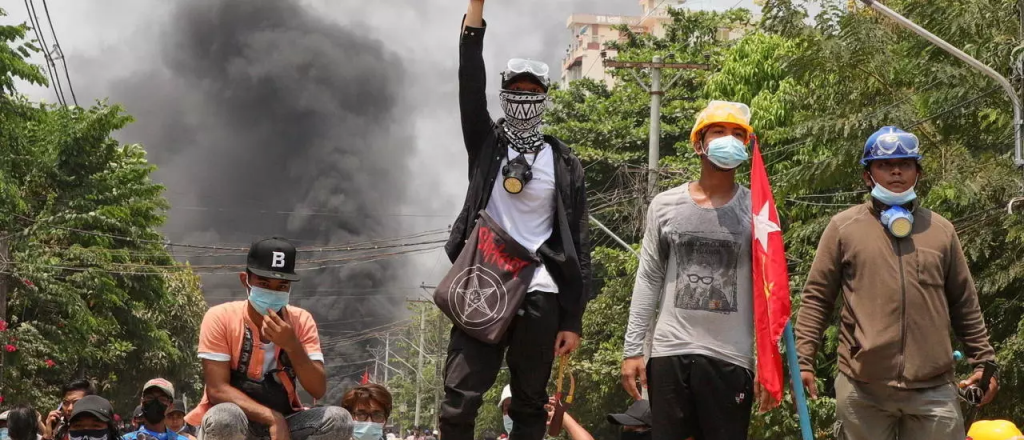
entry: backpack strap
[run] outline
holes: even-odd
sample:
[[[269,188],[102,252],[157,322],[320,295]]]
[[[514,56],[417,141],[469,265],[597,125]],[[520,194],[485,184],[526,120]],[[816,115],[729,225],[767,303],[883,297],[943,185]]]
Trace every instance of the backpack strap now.
[[[244,334],[238,364],[236,371],[242,374],[248,374],[248,370],[250,364],[254,346],[254,342],[252,332],[249,326],[243,322],[244,330]]]

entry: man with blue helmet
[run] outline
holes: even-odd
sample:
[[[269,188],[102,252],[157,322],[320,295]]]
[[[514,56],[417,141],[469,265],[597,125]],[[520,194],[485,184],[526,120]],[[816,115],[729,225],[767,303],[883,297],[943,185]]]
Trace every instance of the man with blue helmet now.
[[[835,383],[840,440],[909,440],[963,439],[965,434],[954,377],[953,349],[948,335],[950,327],[962,344],[976,372],[964,385],[980,383],[984,365],[994,363],[994,351],[990,345],[975,286],[954,227],[948,220],[920,205],[914,190],[922,171],[918,137],[895,127],[883,127],[868,139],[862,155],[863,181],[871,190],[871,200],[835,215],[824,231],[806,283],[795,329],[802,379],[813,399],[817,394],[813,369],[823,333],[829,324],[836,300],[842,294],[839,329],[838,376]],[[998,390],[997,380],[993,376],[982,404],[990,403]]]

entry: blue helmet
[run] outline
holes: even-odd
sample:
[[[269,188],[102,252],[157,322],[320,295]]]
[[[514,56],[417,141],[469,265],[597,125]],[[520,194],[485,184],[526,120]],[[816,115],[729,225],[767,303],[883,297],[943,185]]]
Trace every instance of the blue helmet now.
[[[871,135],[865,144],[860,164],[866,166],[870,161],[884,159],[912,158],[918,161],[922,158],[919,149],[919,140],[915,135],[894,126],[885,126]]]

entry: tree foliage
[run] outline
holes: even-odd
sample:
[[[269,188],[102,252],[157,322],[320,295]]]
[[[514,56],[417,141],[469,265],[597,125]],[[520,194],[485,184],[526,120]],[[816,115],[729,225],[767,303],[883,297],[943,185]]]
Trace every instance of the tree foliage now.
[[[199,324],[205,309],[198,278],[188,267],[176,263],[165,249],[163,236],[158,232],[168,206],[162,195],[163,188],[149,180],[155,167],[148,163],[141,145],[121,145],[110,135],[132,121],[120,106],[98,103],[90,108],[54,106],[30,103],[13,89],[16,78],[45,85],[41,69],[25,60],[37,47],[24,40],[27,26],[0,26],[0,147],[4,160],[0,162],[0,232],[9,244],[10,257],[4,271],[8,287],[6,326],[0,337],[5,349],[0,387],[7,402],[28,402],[40,408],[56,408],[60,385],[75,377],[90,377],[119,410],[129,411],[138,401],[141,384],[157,375],[170,379],[180,391],[196,398],[200,385],[196,348]]]
[[[1001,364],[1002,382],[998,400],[978,414],[983,418],[1005,418],[1024,424],[1024,303],[1018,294],[1024,287],[1024,266],[1018,257],[1024,250],[1024,223],[1020,214],[1007,214],[1006,203],[1013,197],[1022,195],[1021,174],[1012,167],[1012,114],[1009,101],[991,80],[922,39],[867,9],[844,10],[846,2],[823,1],[821,11],[812,21],[799,3],[788,0],[769,0],[757,24],[744,12],[672,12],[673,22],[664,38],[628,33],[623,42],[608,44],[619,50],[619,60],[649,60],[654,55],[673,55],[678,62],[709,62],[714,68],[712,72],[686,71],[663,98],[660,189],[695,178],[698,169],[688,137],[696,111],[712,98],[739,101],[750,104],[785,232],[796,312],[805,275],[813,260],[818,238],[831,216],[866,199],[858,158],[865,139],[882,125],[898,125],[921,137],[925,172],[917,188],[923,204],[955,223],[979,289],[983,311]],[[553,94],[554,106],[547,130],[573,146],[584,162],[595,216],[630,243],[639,243],[647,195],[643,166],[647,153],[649,99],[629,71],[615,70],[616,86],[610,89],[599,83],[582,79]],[[572,413],[597,434],[614,435],[602,416],[625,409],[629,399],[618,383],[623,336],[636,265],[633,256],[595,230],[595,278],[601,293],[590,305],[584,319],[585,342],[573,361],[579,375],[578,402]],[[1015,75],[1007,63],[1020,61],[1021,45],[1015,0],[891,0],[886,4],[1007,76]],[[789,404],[753,420],[752,439],[791,439],[799,436],[794,407]],[[819,389],[832,396],[837,342],[834,328],[828,330],[818,363]],[[835,402],[826,397],[810,404],[817,438],[831,438]],[[746,29],[738,39],[722,40],[717,28]],[[967,375],[968,367],[960,364],[958,374]]]

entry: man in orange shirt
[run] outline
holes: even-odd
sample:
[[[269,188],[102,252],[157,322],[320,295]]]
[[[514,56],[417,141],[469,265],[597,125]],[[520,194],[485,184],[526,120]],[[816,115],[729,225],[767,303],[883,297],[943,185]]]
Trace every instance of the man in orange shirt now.
[[[185,417],[188,423],[199,426],[199,440],[329,440],[350,438],[353,430],[351,415],[343,408],[334,406],[304,409],[295,391],[299,385],[315,398],[321,399],[326,391],[326,380],[317,327],[309,311],[288,304],[291,285],[300,279],[295,272],[296,248],[279,237],[254,242],[249,251],[246,271],[238,275],[248,294],[248,300],[225,303],[211,308],[206,314],[200,329],[199,354],[203,365],[205,390],[202,402]]]

